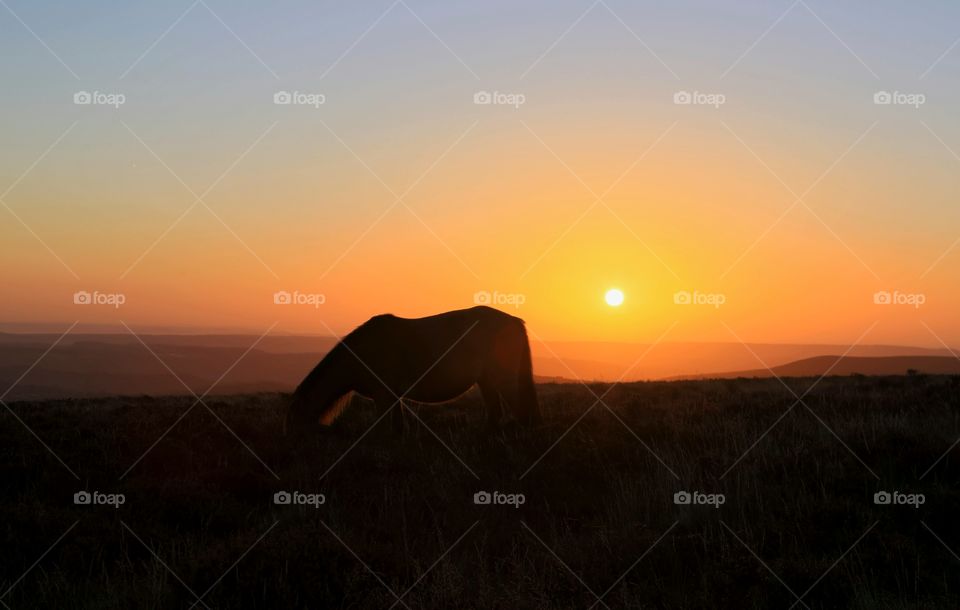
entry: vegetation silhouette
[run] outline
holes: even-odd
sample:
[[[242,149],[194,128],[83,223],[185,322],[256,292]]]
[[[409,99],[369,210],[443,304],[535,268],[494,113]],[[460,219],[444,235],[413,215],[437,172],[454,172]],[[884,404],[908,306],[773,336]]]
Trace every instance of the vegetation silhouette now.
[[[458,397],[478,385],[486,408],[488,426],[493,429],[499,427],[505,402],[520,423],[527,425],[539,423],[541,419],[533,378],[529,343],[523,320],[490,307],[478,306],[415,319],[402,318],[389,314],[375,316],[344,337],[305,378],[295,391],[287,415],[287,432],[300,435],[331,424],[349,403],[353,393],[372,399],[384,414],[392,408],[394,430],[401,431],[405,424],[406,400],[427,403],[447,402]]]

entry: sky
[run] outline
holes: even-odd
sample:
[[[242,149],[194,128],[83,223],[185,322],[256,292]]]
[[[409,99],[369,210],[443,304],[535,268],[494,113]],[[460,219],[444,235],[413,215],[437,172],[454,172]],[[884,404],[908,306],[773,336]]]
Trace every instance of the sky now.
[[[4,2],[0,8],[0,263],[4,284],[0,324],[126,323],[130,328],[341,334],[379,312],[415,317],[487,302],[526,319],[532,335],[549,339],[652,342],[657,340],[960,345],[960,294],[953,270],[960,264],[958,186],[960,127],[954,109],[960,105],[960,6],[949,2],[703,2],[637,3],[617,0],[471,3],[412,0],[357,2]],[[621,307],[608,306],[603,296],[612,287],[625,293]]]

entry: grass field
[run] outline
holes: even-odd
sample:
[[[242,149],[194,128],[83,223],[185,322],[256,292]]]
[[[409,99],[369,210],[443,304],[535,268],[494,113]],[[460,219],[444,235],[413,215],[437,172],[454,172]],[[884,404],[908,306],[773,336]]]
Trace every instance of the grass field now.
[[[394,438],[389,421],[358,400],[332,428],[305,445],[294,445],[281,435],[285,397],[274,394],[210,397],[189,411],[194,399],[138,397],[14,404],[0,411],[0,468],[2,472],[0,608],[604,608],[960,608],[960,448],[945,454],[960,435],[960,377],[835,377],[821,380],[801,403],[775,379],[633,383],[616,386],[595,406],[609,385],[538,385],[546,424],[532,431],[509,426],[496,435],[485,431],[478,397],[472,393],[452,404],[413,406],[419,418],[404,438]],[[73,504],[79,490],[125,495],[121,506]],[[474,504],[478,491],[524,494],[522,506]],[[876,491],[923,494],[923,505],[875,505]],[[681,491],[724,495],[723,505],[675,505],[674,495]],[[273,503],[277,491],[324,495],[318,506]],[[800,396],[815,379],[785,381]]]

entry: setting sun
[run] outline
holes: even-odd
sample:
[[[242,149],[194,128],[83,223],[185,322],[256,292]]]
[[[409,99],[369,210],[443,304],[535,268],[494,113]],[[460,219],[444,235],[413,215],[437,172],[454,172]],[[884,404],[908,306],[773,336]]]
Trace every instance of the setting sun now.
[[[605,296],[605,300],[608,305],[612,307],[617,307],[621,305],[624,300],[624,294],[620,289],[612,288],[606,292]]]

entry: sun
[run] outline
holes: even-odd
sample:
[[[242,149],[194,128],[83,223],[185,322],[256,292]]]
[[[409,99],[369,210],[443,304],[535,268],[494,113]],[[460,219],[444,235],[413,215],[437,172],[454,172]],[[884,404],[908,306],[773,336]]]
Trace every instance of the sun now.
[[[624,299],[624,294],[620,289],[616,288],[611,288],[606,292],[605,296],[605,300],[608,305],[612,307],[619,307],[623,303]]]

